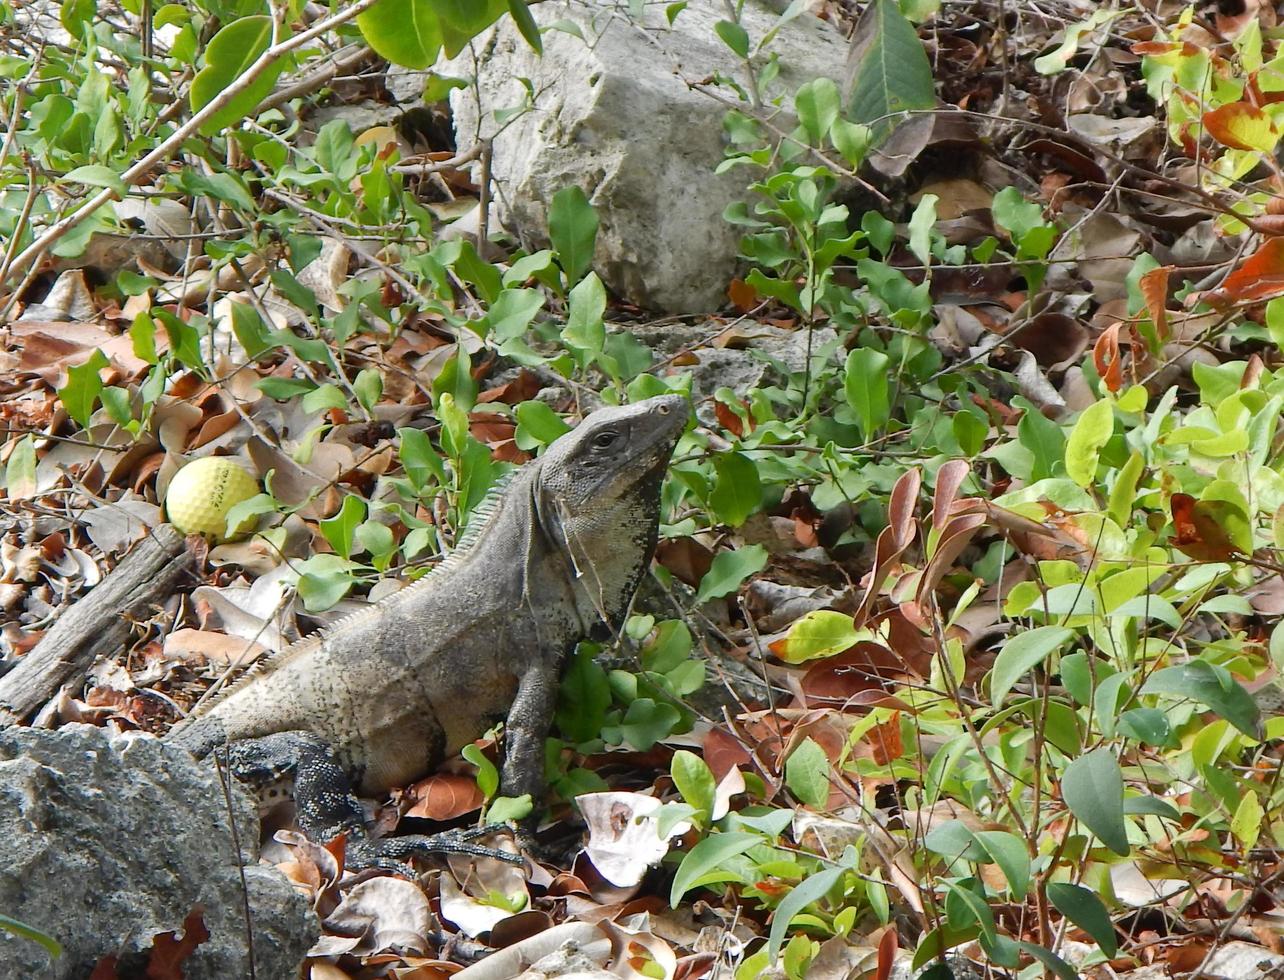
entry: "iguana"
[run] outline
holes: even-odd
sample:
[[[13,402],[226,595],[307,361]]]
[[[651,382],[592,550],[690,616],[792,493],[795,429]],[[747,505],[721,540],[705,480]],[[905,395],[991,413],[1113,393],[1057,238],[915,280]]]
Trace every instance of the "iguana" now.
[[[619,624],[657,546],[661,480],[689,415],[685,397],[665,394],[629,406],[600,408],[520,470],[476,512],[455,553],[422,580],[271,656],[175,726],[165,738],[204,758],[217,750],[236,776],[259,784],[292,774],[300,826],[310,838],[326,841],[346,831],[349,867],[397,867],[411,854],[435,851],[481,851],[460,833],[370,839],[355,790],[371,796],[419,778],[502,719],[506,719],[501,788],[504,795],[542,797],[545,740],[553,716],[562,665],[578,641]]]

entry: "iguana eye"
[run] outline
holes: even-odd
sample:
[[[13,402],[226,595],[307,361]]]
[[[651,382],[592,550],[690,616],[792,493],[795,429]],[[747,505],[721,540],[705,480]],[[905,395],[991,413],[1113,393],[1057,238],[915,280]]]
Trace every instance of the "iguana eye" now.
[[[591,440],[592,447],[599,449],[605,449],[610,448],[617,440],[619,434],[613,431],[607,430],[594,435]]]

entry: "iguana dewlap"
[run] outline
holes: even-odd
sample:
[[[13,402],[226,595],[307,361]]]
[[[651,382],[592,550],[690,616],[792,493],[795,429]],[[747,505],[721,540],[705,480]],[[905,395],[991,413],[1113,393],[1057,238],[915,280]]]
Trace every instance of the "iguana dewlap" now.
[[[507,796],[543,793],[544,742],[553,716],[561,666],[578,641],[620,622],[656,548],[662,477],[688,417],[687,401],[669,394],[628,406],[599,409],[516,473],[478,514],[456,553],[422,580],[271,657],[186,718],[165,737],[203,757],[218,749],[238,776],[256,781],[292,771],[300,826],[318,841],[348,832],[350,864],[388,865],[420,850],[471,850],[446,835],[368,840],[355,790],[374,795],[419,778],[502,719],[506,720],[502,791]]]

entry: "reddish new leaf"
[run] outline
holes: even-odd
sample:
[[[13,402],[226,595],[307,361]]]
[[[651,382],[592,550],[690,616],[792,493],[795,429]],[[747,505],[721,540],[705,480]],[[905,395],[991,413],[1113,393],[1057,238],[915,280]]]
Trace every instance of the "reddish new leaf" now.
[[[483,796],[473,777],[463,775],[442,773],[431,776],[415,785],[413,790],[416,801],[404,815],[411,817],[419,817],[439,821],[451,820],[477,809],[483,804]]]

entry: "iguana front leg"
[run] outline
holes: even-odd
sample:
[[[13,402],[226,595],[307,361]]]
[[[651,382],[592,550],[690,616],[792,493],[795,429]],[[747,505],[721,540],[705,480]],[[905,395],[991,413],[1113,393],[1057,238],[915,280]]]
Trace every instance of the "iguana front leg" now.
[[[505,733],[505,755],[502,772],[501,790],[504,796],[517,797],[528,794],[537,807],[542,798],[545,787],[545,744],[555,712],[558,689],[558,671],[543,661],[537,661],[530,665],[520,680],[516,696],[506,718]]]
[[[459,853],[519,863],[521,859],[512,854],[472,843],[473,839],[491,831],[492,827],[461,831],[450,831],[434,835],[411,835],[371,839],[363,810],[345,771],[326,742],[307,732],[289,731],[230,743],[216,753],[237,777],[257,786],[293,774],[297,819],[302,832],[313,841],[327,842],[342,833],[347,835],[346,866],[353,870],[375,867],[413,876],[413,870],[406,862],[411,856],[427,853]]]

